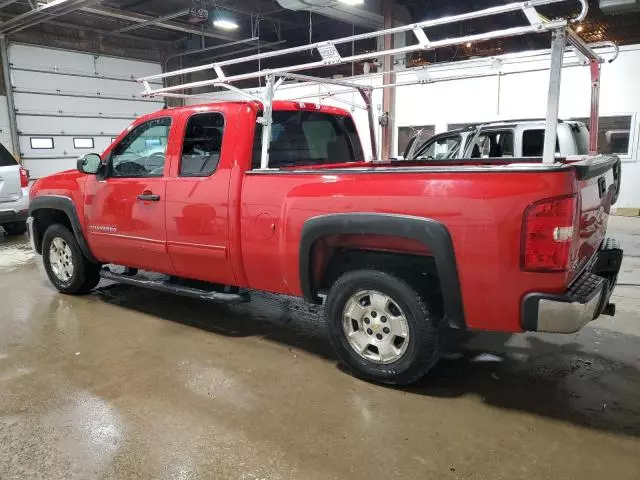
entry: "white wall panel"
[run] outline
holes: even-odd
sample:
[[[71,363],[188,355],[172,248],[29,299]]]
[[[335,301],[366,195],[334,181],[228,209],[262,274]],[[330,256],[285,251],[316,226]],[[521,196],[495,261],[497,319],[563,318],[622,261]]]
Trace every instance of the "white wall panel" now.
[[[14,96],[15,105],[18,112],[33,113],[49,113],[94,115],[99,118],[101,112],[105,116],[112,116],[141,115],[162,109],[163,103],[144,100],[115,100],[107,98],[92,98],[72,97],[60,95],[29,94],[16,92]]]
[[[121,80],[107,79],[98,77],[94,78],[56,73],[44,73],[27,70],[20,70],[13,68],[12,73],[12,82],[22,91],[39,91],[55,93],[59,91],[63,93],[94,95],[98,93],[103,96],[111,96],[141,99],[142,85],[136,82]]]
[[[36,117],[20,115],[17,118],[18,128],[22,135],[27,136],[37,134],[49,135],[60,134],[81,136],[104,135],[116,136],[129,124],[133,122],[133,118],[128,120],[96,118],[86,119],[70,118],[50,116],[51,117]],[[78,125],[78,122],[84,120],[86,125]]]
[[[141,99],[142,86],[136,82],[134,78],[160,73],[160,64],[18,44],[10,44],[11,75],[19,134],[20,155],[34,178],[74,167],[78,156],[90,151],[103,152],[115,137],[137,117],[161,109],[165,103],[161,100]],[[53,137],[54,148],[49,150],[33,149],[29,138],[39,135]],[[80,149],[74,147],[73,137],[88,137],[94,139],[94,150]]]

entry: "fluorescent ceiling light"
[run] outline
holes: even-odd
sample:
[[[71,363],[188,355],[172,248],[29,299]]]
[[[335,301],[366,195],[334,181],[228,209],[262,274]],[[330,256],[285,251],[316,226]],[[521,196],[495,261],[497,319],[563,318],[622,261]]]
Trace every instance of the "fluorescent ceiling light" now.
[[[359,5],[364,4],[364,0],[339,0],[340,2],[348,5]]]
[[[213,25],[218,28],[226,30],[234,30],[238,28],[240,26],[234,21],[229,19],[219,18],[215,20],[214,19]]]

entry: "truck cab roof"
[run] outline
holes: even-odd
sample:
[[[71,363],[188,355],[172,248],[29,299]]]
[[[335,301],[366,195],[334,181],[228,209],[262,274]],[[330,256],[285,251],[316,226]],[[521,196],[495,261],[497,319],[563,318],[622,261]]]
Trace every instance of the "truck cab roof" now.
[[[168,111],[172,116],[184,114],[190,115],[194,113],[218,109],[223,110],[235,107],[239,108],[243,106],[248,105],[258,111],[263,109],[261,102],[251,100],[241,101],[237,101],[213,102],[177,107],[166,108],[146,115],[141,117],[136,120],[137,123],[155,118],[167,116]],[[273,102],[273,111],[294,111],[298,110],[311,111],[315,111],[340,116],[352,116],[348,110],[342,108],[326,105],[321,105],[311,102],[294,101],[284,100],[278,100]]]

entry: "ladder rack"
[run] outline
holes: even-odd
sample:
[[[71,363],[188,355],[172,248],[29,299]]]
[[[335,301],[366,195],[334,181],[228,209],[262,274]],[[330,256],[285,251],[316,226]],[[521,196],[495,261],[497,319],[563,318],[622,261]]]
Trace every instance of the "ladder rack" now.
[[[299,73],[307,70],[388,56],[392,56],[493,39],[548,32],[552,33],[550,84],[547,106],[547,121],[543,162],[554,163],[561,73],[566,46],[571,46],[581,64],[590,64],[592,79],[592,107],[591,111],[592,131],[597,131],[600,65],[604,61],[593,49],[596,45],[589,46],[574,32],[569,28],[569,23],[582,21],[586,17],[588,10],[587,0],[531,0],[523,2],[517,2],[476,11],[332,40],[226,60],[145,77],[138,79],[144,86],[143,96],[154,97],[187,98],[191,96],[182,91],[207,87],[215,88],[219,87],[239,93],[263,104],[263,113],[259,121],[263,126],[261,169],[267,169],[269,165],[269,149],[272,121],[272,104],[276,91],[286,79],[341,86],[359,92],[368,112],[373,160],[376,160],[375,115],[372,103],[372,92],[374,87],[343,80],[313,77]],[[424,29],[476,19],[498,16],[521,10],[529,24],[521,26],[475,34],[431,41]],[[404,32],[413,32],[417,44],[342,57],[335,46],[366,39],[375,39]],[[315,49],[321,60],[299,64],[232,75],[226,75],[225,67],[290,55]],[[536,7],[559,3],[565,3],[569,1],[580,3],[580,13],[573,19],[546,19],[539,14]],[[149,83],[153,80],[163,79],[204,71],[213,71],[215,78],[156,88]],[[262,95],[252,94],[233,85],[237,81],[263,78],[267,81]],[[382,85],[376,88],[391,88],[419,83],[431,83],[426,77],[416,82],[394,83]],[[592,135],[591,151],[597,150],[597,135]],[[470,75],[447,78],[474,78]]]

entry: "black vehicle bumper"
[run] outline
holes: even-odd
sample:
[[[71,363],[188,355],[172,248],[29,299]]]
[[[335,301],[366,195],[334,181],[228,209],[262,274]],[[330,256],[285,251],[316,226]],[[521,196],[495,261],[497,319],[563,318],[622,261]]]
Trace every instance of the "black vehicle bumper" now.
[[[612,292],[617,282],[618,273],[622,262],[623,252],[616,239],[608,238],[603,243],[585,271],[574,282],[566,293],[561,295],[555,294],[531,293],[524,298],[522,305],[522,326],[524,330],[529,331],[560,333],[573,333],[579,331],[582,327],[602,314],[611,315],[615,314],[615,306],[609,303]]]
[[[16,210],[0,210],[0,224],[3,224],[15,222],[26,221],[28,214],[28,210],[14,211]]]

